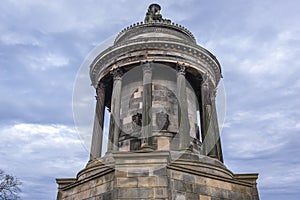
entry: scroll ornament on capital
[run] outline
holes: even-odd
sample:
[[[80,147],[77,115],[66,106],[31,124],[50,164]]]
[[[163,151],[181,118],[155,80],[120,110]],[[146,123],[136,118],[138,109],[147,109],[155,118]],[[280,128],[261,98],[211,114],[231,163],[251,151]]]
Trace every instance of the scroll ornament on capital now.
[[[210,88],[209,79],[207,73],[205,73],[204,75],[203,73],[202,80],[203,78],[202,82],[202,86],[204,90],[208,93],[209,93]]]
[[[100,97],[104,95],[103,93],[105,93],[106,85],[105,83],[100,82],[97,87],[96,90],[96,95],[95,97],[98,101]]]
[[[123,70],[122,69],[118,67],[119,68],[114,69],[110,72],[112,75],[114,80],[121,80],[123,75]]]
[[[185,75],[186,71],[186,66],[183,64],[181,64],[177,63],[176,67],[177,73],[181,75]]]
[[[148,73],[152,72],[152,65],[153,61],[144,61],[146,62],[142,62],[142,68],[144,73]]]
[[[217,89],[213,89],[212,91],[211,89],[211,95],[210,96],[212,101],[216,101],[215,100],[217,93]]]
[[[96,89],[97,94],[101,91],[106,89],[107,84],[102,82],[101,81],[98,85],[98,87]]]

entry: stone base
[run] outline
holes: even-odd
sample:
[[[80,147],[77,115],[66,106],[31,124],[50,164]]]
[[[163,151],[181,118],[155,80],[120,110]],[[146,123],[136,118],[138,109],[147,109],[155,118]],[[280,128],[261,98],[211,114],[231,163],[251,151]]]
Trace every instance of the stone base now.
[[[98,160],[92,161],[87,164],[86,168],[79,172],[76,179],[57,179],[58,187],[58,200],[79,200],[86,199],[90,200],[131,199],[189,200],[219,200],[223,199],[238,200],[259,200],[256,183],[259,174],[234,174],[230,171],[219,161],[206,156],[201,156],[187,152],[154,151],[152,152],[140,152],[136,153],[124,152],[118,152],[106,155]]]

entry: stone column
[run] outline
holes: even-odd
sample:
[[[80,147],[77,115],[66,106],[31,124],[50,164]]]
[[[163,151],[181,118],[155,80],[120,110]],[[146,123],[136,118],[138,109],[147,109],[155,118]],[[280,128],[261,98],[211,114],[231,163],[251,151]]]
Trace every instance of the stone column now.
[[[152,105],[152,62],[147,62],[142,65],[143,70],[143,94],[142,98],[143,102],[142,103],[142,132],[143,142],[141,147],[144,148],[151,148],[151,140],[150,138],[152,134],[152,120],[151,122],[152,113],[151,111]]]
[[[212,153],[212,157],[215,157],[222,162],[223,162],[223,158],[221,146],[220,132],[219,130],[217,114],[216,105],[216,101],[215,99],[216,95],[216,91],[214,90],[213,89],[211,97],[212,111],[212,118],[211,118],[214,129],[213,128],[214,136],[215,145],[214,147],[211,153]]]
[[[101,157],[102,148],[103,134],[104,117],[105,109],[105,85],[104,83],[100,83],[96,89],[97,96],[96,97],[96,105],[94,121],[93,131],[91,149],[90,156],[90,160],[93,160],[98,158]]]
[[[115,151],[119,150],[118,149],[118,143],[120,131],[120,115],[121,97],[122,77],[123,73],[121,69],[119,68],[118,68],[114,70],[110,73],[113,75],[113,85],[111,101],[111,106],[110,125],[109,141],[108,148],[108,152]]]
[[[201,130],[202,146],[203,154],[206,155],[208,154],[207,146],[209,145],[205,144],[208,142],[206,137],[208,132],[210,121],[211,116],[210,107],[211,109],[210,100],[210,94],[209,90],[208,79],[207,74],[204,74],[202,78],[201,91]]]
[[[178,115],[179,139],[179,150],[185,150],[189,149],[190,143],[190,127],[188,115],[188,108],[186,92],[186,80],[185,76],[186,66],[177,64],[177,95],[179,107],[178,110]]]
[[[202,129],[202,142],[203,154],[211,157],[216,158],[223,162],[223,159],[221,147],[219,131],[217,115],[216,106],[215,102],[216,92],[212,87],[210,83],[209,84],[208,76],[205,74],[203,77],[202,90],[201,88],[202,102],[202,113],[201,117]]]
[[[107,153],[108,153],[112,152],[113,148],[113,138],[114,124],[114,120],[112,116],[113,115],[112,113],[113,107],[112,109],[112,105],[111,103],[109,110],[108,108],[110,117],[109,132],[108,138],[107,149]]]

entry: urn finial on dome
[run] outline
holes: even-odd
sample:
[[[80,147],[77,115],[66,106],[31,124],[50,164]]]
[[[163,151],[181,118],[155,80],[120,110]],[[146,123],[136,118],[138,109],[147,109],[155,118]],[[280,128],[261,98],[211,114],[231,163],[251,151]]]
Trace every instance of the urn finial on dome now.
[[[157,4],[151,4],[148,8],[145,19],[144,20],[145,23],[152,22],[171,22],[171,20],[167,19],[163,19],[161,13],[160,15],[161,7],[161,6]]]

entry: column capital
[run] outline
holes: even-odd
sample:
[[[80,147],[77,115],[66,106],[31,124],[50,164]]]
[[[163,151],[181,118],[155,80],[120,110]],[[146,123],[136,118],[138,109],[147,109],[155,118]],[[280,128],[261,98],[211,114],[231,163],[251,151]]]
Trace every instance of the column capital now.
[[[123,75],[123,70],[119,67],[114,69],[110,72],[112,75],[114,80],[121,80]]]
[[[143,69],[143,73],[148,73],[152,72],[152,67],[153,61],[149,61],[148,60],[144,61],[141,61],[142,69]]]
[[[208,82],[208,75],[209,74],[205,73],[202,75],[202,79],[201,83],[202,85],[206,84],[207,86]]]
[[[107,87],[107,83],[101,82],[99,82],[97,86],[96,90],[99,89],[105,89]]]
[[[184,75],[185,75],[187,67],[186,69],[186,67],[184,63],[181,63],[177,62],[176,65],[177,74]]]
[[[217,94],[217,90],[216,89],[212,89],[211,92],[211,100],[214,101],[215,99]]]
[[[96,90],[96,94],[97,94],[96,98],[99,94],[100,93],[104,90],[106,90],[104,89],[108,86],[106,85],[108,84],[101,82],[97,85]]]
[[[99,82],[96,89],[96,97],[95,95],[96,100],[99,100],[100,97],[98,96],[100,96],[104,95],[102,94],[105,93],[105,89],[107,85],[107,83]]]

